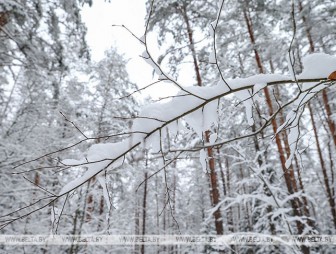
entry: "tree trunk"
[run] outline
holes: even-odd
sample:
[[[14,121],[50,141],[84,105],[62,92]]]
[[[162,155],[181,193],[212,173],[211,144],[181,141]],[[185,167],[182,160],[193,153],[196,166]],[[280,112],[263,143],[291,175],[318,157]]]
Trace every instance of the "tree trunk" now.
[[[317,147],[323,175],[326,189],[330,206],[331,212],[333,219],[334,226],[336,229],[336,210],[334,197],[333,192],[333,188],[330,188],[329,181],[322,153],[320,146],[318,134],[315,123],[314,118],[313,111],[309,102],[308,105],[309,110],[312,121],[313,129]],[[335,124],[331,118],[332,114],[326,90],[325,88],[322,92],[322,96],[323,102],[326,112],[326,118],[329,128],[335,146],[336,148],[336,131]],[[301,15],[302,21],[305,27],[306,34],[309,44],[309,49],[310,53],[315,53],[315,47],[313,39],[312,40],[311,29],[307,22],[305,15]],[[300,14],[303,10],[302,1],[300,0],[298,1],[299,9]]]
[[[189,18],[187,15],[186,7],[184,4],[181,12],[185,22],[188,36],[189,42],[189,47],[192,54],[193,61],[195,73],[198,86],[202,86],[202,82],[199,65],[198,62],[196,53],[195,46],[193,39],[193,32],[191,28]]]
[[[147,200],[147,179],[144,183],[143,203],[142,206],[142,235],[145,235],[146,233],[146,218]],[[143,243],[141,246],[141,254],[144,254],[145,252],[145,246]],[[146,179],[148,178],[148,174],[146,171],[144,178]]]
[[[135,226],[134,231],[136,236],[139,235],[140,235],[140,222],[139,205],[139,199],[137,194],[136,192],[136,196],[135,213]],[[134,254],[138,254],[139,252],[139,245],[135,244],[137,245],[134,245]]]
[[[315,122],[312,108],[311,107],[310,103],[308,103],[308,106],[312,123],[315,138],[318,154],[320,161],[323,176],[329,204],[330,206],[332,216],[335,229],[336,229],[336,212],[335,201],[329,183],[329,179],[326,168],[321,149],[320,145],[319,138]]]
[[[331,108],[329,102],[328,96],[326,91],[325,88],[322,92],[322,96],[324,105],[326,112],[327,117],[327,121],[330,131],[335,147],[336,147],[336,130],[335,123],[333,121],[331,116],[332,116]]]
[[[186,26],[188,37],[189,42],[189,46],[193,59],[194,68],[196,76],[197,85],[202,87],[202,81],[201,77],[200,70],[195,49],[195,45],[193,39],[193,33],[187,13],[186,9],[186,5],[183,5],[182,8],[181,13],[184,19]],[[217,174],[215,168],[215,161],[213,157],[213,148],[207,148],[207,153],[209,160],[210,181],[211,185],[210,194],[212,201],[213,207],[220,203],[220,197],[218,189],[218,179]],[[219,207],[214,213],[216,234],[222,235],[224,231],[223,228],[223,222],[221,212]],[[209,142],[210,131],[205,131],[205,142]]]
[[[302,197],[303,203],[303,204],[297,199],[298,204],[300,208],[301,206],[303,211],[302,211],[304,215],[308,218],[310,217],[310,214],[307,200],[305,196]],[[299,164],[296,156],[294,156],[295,160],[296,170],[297,176],[299,183],[300,188],[304,194],[305,192],[301,176]],[[287,156],[287,159],[290,155],[290,148],[286,131],[282,131],[282,138]],[[282,111],[279,112],[280,120],[280,125],[281,125],[285,122],[285,118]],[[280,93],[279,86],[275,86],[276,95],[279,99],[281,97]],[[315,227],[313,221],[309,219],[308,224],[313,228]],[[294,168],[293,164],[292,167]]]
[[[310,30],[311,30],[307,23],[306,17],[303,15],[301,15],[303,23],[304,24],[307,37],[309,44],[309,49],[310,53],[311,53],[315,52],[315,48],[311,34]],[[302,12],[303,10],[303,8],[301,0],[298,1],[299,8],[299,12]]]
[[[322,92],[323,103],[327,114],[327,121],[331,134],[333,141],[336,147],[336,127],[331,117],[332,114],[326,90],[325,88]],[[306,35],[309,43],[309,47],[310,53],[314,53],[315,52],[315,48],[311,33],[311,30],[307,23],[306,17],[303,15],[301,15],[303,24],[304,24],[306,32]],[[299,11],[302,12],[303,8],[301,0],[299,0]]]
[[[92,218],[92,214],[94,210],[94,204],[93,193],[91,192],[89,192],[86,201],[86,215],[85,220],[86,222],[90,222]],[[88,184],[92,189],[93,183],[95,181],[95,177],[94,177],[88,181]]]
[[[283,149],[279,135],[276,135],[275,137],[283,172],[287,188],[289,193],[292,194],[297,191],[297,186],[295,178],[294,171],[292,165],[288,170],[285,165],[286,159],[284,153],[284,149]],[[260,74],[264,73],[264,69],[262,63],[259,53],[255,46],[256,42],[254,35],[253,27],[251,18],[247,9],[245,8],[243,11],[243,13],[247,28],[251,43],[254,46],[253,49],[255,56],[256,63]],[[269,115],[273,115],[274,111],[270,94],[268,87],[264,87],[264,92],[269,111]],[[300,207],[297,199],[295,200],[291,199],[291,205],[293,210],[294,216],[301,217],[300,211]],[[299,234],[301,234],[304,230],[304,226],[301,222],[297,220],[296,222]],[[273,129],[273,131],[275,134],[278,128],[276,120],[273,118],[271,122]],[[309,248],[305,246],[302,246],[302,251],[305,253],[309,253]]]
[[[226,175],[227,191],[227,195],[230,195],[231,191],[230,178],[230,173],[229,162],[227,158],[225,158],[225,163]],[[231,230],[229,231],[234,232],[233,214],[233,212],[232,207],[229,207],[228,214],[227,212],[228,222],[228,230]]]

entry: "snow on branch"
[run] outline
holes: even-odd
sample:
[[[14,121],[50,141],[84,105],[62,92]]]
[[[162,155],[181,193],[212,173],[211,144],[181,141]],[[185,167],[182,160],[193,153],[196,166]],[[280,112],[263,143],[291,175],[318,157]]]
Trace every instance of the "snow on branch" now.
[[[152,147],[154,151],[158,151],[160,147],[161,132],[166,128],[172,132],[177,132],[177,125],[175,124],[183,118],[195,131],[199,135],[210,128],[208,127],[217,120],[217,105],[220,98],[242,91],[257,88],[279,84],[284,84],[295,83],[290,76],[275,74],[260,74],[245,78],[227,80],[231,90],[226,86],[219,84],[212,87],[186,87],[177,94],[185,96],[175,96],[169,101],[164,103],[159,102],[143,107],[139,117],[134,121],[130,137],[119,143],[103,144],[97,144],[92,146],[89,150],[85,159],[78,161],[78,166],[87,160],[91,164],[87,164],[88,170],[83,176],[71,182],[64,186],[58,195],[62,196],[77,188],[94,176],[108,169],[114,169],[122,165],[126,155],[141,145],[147,149]],[[335,83],[326,78],[332,71],[336,69],[336,57],[323,54],[315,54],[304,59],[305,69],[303,73],[298,76],[298,82],[302,84],[303,90],[293,101],[294,108],[288,115],[285,123],[279,127],[278,132],[286,128],[292,128],[289,137],[290,138],[291,152],[294,153],[296,147],[295,143],[298,137],[298,122],[299,116],[297,112],[300,109],[316,94],[323,89]],[[214,146],[223,145],[226,141],[220,141],[208,146]],[[204,117],[206,114],[209,118],[203,121],[198,117]],[[323,66],[323,68],[317,68],[313,66]],[[205,115],[203,110],[208,111]],[[198,95],[201,99],[193,95]]]

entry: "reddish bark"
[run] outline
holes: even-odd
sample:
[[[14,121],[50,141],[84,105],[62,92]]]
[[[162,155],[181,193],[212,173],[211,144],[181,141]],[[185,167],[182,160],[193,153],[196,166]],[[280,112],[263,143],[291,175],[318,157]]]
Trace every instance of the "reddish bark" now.
[[[86,222],[87,222],[91,221],[92,217],[92,213],[94,209],[93,199],[93,195],[90,193],[87,198],[87,203],[86,218]]]
[[[329,102],[327,93],[325,89],[322,92],[323,103],[327,114],[327,122],[335,145],[336,147],[336,128],[335,124],[331,118],[332,113],[331,110]],[[302,20],[306,29],[306,34],[309,44],[309,49],[311,53],[314,53],[315,52],[315,48],[311,33],[310,28],[307,23],[306,17],[303,14],[302,16]],[[302,2],[300,0],[299,2],[299,11],[302,12],[303,10]]]
[[[181,12],[184,19],[186,25],[189,42],[189,47],[191,51],[192,55],[193,61],[196,77],[197,82],[198,86],[202,86],[202,82],[199,65],[197,59],[197,58],[194,41],[193,38],[193,32],[191,28],[189,18],[187,14],[186,6],[184,5]]]
[[[322,95],[324,105],[326,112],[327,117],[327,121],[333,140],[333,141],[336,147],[336,129],[335,124],[332,119],[331,117],[332,115],[331,108],[329,102],[328,96],[326,90],[323,90]]]
[[[310,103],[308,103],[308,106],[312,123],[315,138],[317,150],[321,166],[324,182],[324,184],[326,189],[328,200],[330,206],[331,212],[333,219],[334,226],[336,229],[336,211],[335,202],[329,182],[329,179],[326,168],[321,149],[320,144],[319,138],[314,118],[313,111],[311,107]]]
[[[215,161],[213,157],[213,152],[212,148],[208,147],[207,150],[209,160],[210,178],[211,186],[212,200],[215,207],[220,201],[220,195],[219,195],[217,175],[215,168]],[[215,223],[216,232],[218,235],[222,235],[224,233],[221,212],[219,207],[214,213]],[[205,133],[205,141],[209,143],[209,133],[207,130]]]
[[[301,15],[303,23],[304,24],[307,37],[309,43],[309,47],[310,53],[313,53],[315,51],[315,47],[313,41],[310,31],[311,30],[307,23],[306,17],[303,15]],[[299,11],[302,12],[303,10],[303,8],[301,0],[299,0],[298,3],[299,7]]]
[[[184,19],[186,26],[188,37],[189,43],[189,47],[191,51],[193,59],[194,68],[196,76],[197,85],[202,87],[202,82],[199,65],[197,59],[196,51],[195,48],[195,44],[193,40],[193,33],[187,13],[186,7],[187,6],[183,5],[180,11]],[[211,186],[210,191],[210,196],[212,201],[213,207],[220,203],[220,197],[218,189],[218,179],[217,174],[215,170],[215,161],[213,157],[213,151],[211,147],[207,148],[207,153],[209,160],[210,182]],[[216,233],[219,235],[222,235],[224,231],[223,228],[222,217],[221,212],[219,207],[214,213]],[[209,142],[210,131],[205,131],[205,142]]]
[[[276,135],[275,138],[283,171],[286,184],[288,191],[291,195],[297,191],[297,187],[293,167],[290,167],[288,170],[285,166],[286,160],[283,147],[279,135]],[[243,9],[243,13],[247,28],[251,43],[254,46],[253,49],[255,56],[256,63],[260,73],[264,73],[264,69],[262,63],[261,58],[258,51],[255,47],[256,43],[254,34],[252,21],[247,9]],[[269,111],[269,115],[273,115],[274,112],[271,98],[268,87],[265,87],[264,90],[266,101]],[[298,202],[292,199],[291,201],[291,205],[293,209],[294,215],[299,217],[301,216],[299,207]],[[276,120],[273,118],[271,122],[273,128],[273,132],[276,133],[278,128]],[[304,228],[303,224],[299,221],[296,222],[299,233],[303,232]],[[309,253],[309,249],[307,250],[304,246],[302,250],[306,253]]]

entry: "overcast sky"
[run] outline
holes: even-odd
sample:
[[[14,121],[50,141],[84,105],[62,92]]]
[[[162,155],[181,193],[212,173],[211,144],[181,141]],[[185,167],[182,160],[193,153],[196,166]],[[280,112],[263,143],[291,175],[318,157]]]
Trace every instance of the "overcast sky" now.
[[[140,38],[144,34],[145,26],[145,19],[146,13],[145,0],[111,0],[110,3],[103,0],[95,0],[92,7],[85,6],[82,13],[82,17],[88,28],[87,41],[91,49],[92,59],[97,60],[102,59],[105,50],[112,46],[117,47],[119,52],[124,54],[126,59],[130,59],[127,67],[131,80],[141,87],[149,84],[153,82],[152,77],[152,68],[143,61],[139,56],[144,51],[144,47],[124,29],[117,27],[111,25],[124,25]],[[149,94],[155,97],[166,96],[171,88],[167,88],[161,87],[148,90],[147,94]],[[156,54],[157,50],[153,47],[150,52]]]

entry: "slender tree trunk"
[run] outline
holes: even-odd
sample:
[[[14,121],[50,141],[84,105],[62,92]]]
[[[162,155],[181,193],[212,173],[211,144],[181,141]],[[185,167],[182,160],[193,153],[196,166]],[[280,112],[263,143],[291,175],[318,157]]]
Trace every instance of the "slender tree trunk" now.
[[[303,203],[303,212],[306,216],[308,218],[308,223],[311,228],[316,228],[314,220],[310,219],[311,216],[309,209],[309,205],[306,196],[304,196],[302,197]],[[300,188],[301,189],[303,194],[305,195],[306,194],[302,179],[300,171],[300,164],[299,164],[297,156],[294,156],[295,163],[297,170],[298,177]]]
[[[177,179],[175,169],[173,172],[173,178],[172,195],[172,210],[171,212],[174,217],[176,216],[176,191]],[[175,245],[171,245],[171,249],[170,253],[175,254],[173,253],[177,252],[177,246]],[[174,169],[177,168],[177,164],[176,159],[173,164],[173,167]],[[175,232],[176,228],[174,226],[173,228],[173,234],[177,233]],[[176,225],[174,219],[173,221],[174,225]]]
[[[77,235],[81,235],[83,225],[84,225],[86,218],[87,200],[89,196],[90,185],[90,181],[88,181],[87,184],[87,186],[84,197],[83,198],[83,208],[81,209],[80,210],[79,205],[77,209],[78,213],[78,217],[80,217],[79,226],[78,225]],[[72,248],[71,247],[72,251],[71,253],[78,253],[80,247],[81,246],[77,244],[74,247],[74,249]]]
[[[328,196],[328,200],[330,205],[331,212],[333,219],[334,226],[336,229],[336,211],[334,195],[333,191],[333,187],[330,188],[328,176],[322,153],[320,146],[318,134],[315,123],[314,118],[313,111],[309,102],[308,106],[312,122],[315,139],[322,170],[326,191]],[[335,124],[331,118],[332,113],[331,110],[327,93],[326,88],[322,92],[322,96],[323,102],[326,112],[326,118],[329,128],[335,147],[336,147],[336,129]],[[302,21],[305,27],[306,34],[309,44],[309,49],[310,53],[315,53],[315,47],[314,42],[312,38],[311,29],[308,24],[305,15],[301,15]],[[301,0],[298,1],[299,8],[299,12],[302,13],[303,9],[302,2]]]
[[[323,103],[327,114],[327,121],[335,147],[336,147],[336,127],[334,122],[331,117],[332,114],[326,89],[325,88],[322,92]],[[304,24],[307,38],[309,43],[309,49],[310,53],[314,53],[315,51],[314,41],[313,41],[311,33],[311,29],[308,25],[305,15],[301,15],[303,24]],[[301,0],[299,0],[299,11],[302,12],[303,10],[303,8]]]
[[[297,187],[293,167],[287,169],[285,165],[286,159],[284,153],[284,149],[283,149],[279,135],[276,135],[275,137],[283,172],[284,172],[284,176],[288,191],[291,195],[297,191]],[[262,63],[259,53],[256,47],[255,48],[256,43],[252,22],[249,12],[244,8],[243,13],[251,43],[252,43],[255,56],[256,63],[260,73],[264,73],[264,69]],[[268,87],[264,87],[264,92],[270,115],[273,115],[274,111],[270,94]],[[297,199],[295,200],[291,199],[291,204],[295,216],[301,217],[299,204]],[[304,226],[301,222],[297,220],[296,222],[298,230],[300,234],[304,231]],[[276,120],[273,118],[271,122],[273,129],[273,131],[275,134],[278,128]],[[302,246],[302,251],[305,253],[309,253],[309,247],[305,246]]]
[[[329,127],[333,142],[336,148],[336,129],[335,124],[332,119],[332,115],[331,108],[329,102],[328,95],[325,89],[322,92],[322,96],[324,105],[325,107],[327,118],[327,122]]]
[[[90,222],[92,218],[92,214],[94,210],[94,202],[93,193],[91,192],[89,192],[86,201],[86,215],[85,220],[86,222]],[[93,178],[88,181],[88,184],[92,189],[93,183],[95,180],[95,178]]]
[[[329,183],[329,179],[326,168],[321,149],[317,129],[315,122],[313,112],[310,103],[308,103],[308,106],[312,123],[315,138],[318,154],[320,161],[325,186],[331,211],[332,216],[335,229],[336,229],[336,212],[335,201]]]
[[[220,160],[221,157],[219,148],[217,148],[218,162],[220,173],[221,180],[222,182],[222,186],[224,197],[228,196],[227,188],[226,185],[226,181],[224,173],[224,169]],[[228,227],[229,232],[234,232],[233,222],[232,215],[232,209],[231,207],[227,210],[226,215]],[[234,253],[235,251],[236,253],[237,249],[235,245],[231,245],[230,247]],[[249,222],[248,220],[248,223],[250,226]],[[228,165],[227,166],[228,168]],[[249,215],[248,216],[249,218]]]
[[[213,205],[216,206],[220,201],[220,197],[219,195],[217,173],[215,169],[215,161],[213,157],[213,152],[212,148],[207,148],[208,155],[209,161],[210,176],[211,188]],[[222,235],[224,233],[222,217],[221,212],[219,207],[214,213],[215,223],[216,232],[218,235]],[[209,142],[209,135],[210,134],[206,135],[206,142]]]
[[[104,211],[104,196],[102,195],[101,194],[99,202],[99,206],[98,215],[99,213],[98,222],[97,231],[99,232],[103,226],[102,225],[104,221],[103,215]],[[102,187],[100,185],[99,187],[100,191],[102,191]]]
[[[138,194],[136,198],[135,215],[135,227],[134,229],[135,235],[140,235],[140,220],[139,205],[139,201]],[[134,254],[138,254],[139,252],[139,245],[135,244],[137,245],[134,245]]]
[[[276,143],[278,150],[281,164],[287,188],[289,193],[292,194],[298,191],[297,185],[293,168],[293,166],[291,166],[287,169],[285,165],[286,163],[285,151],[283,148],[280,136],[276,135],[275,137]],[[274,112],[271,97],[269,91],[267,87],[263,89],[265,94],[267,104],[269,109],[269,115],[273,115]],[[293,200],[292,198],[291,202],[294,214],[294,215],[299,217],[301,216],[300,211],[300,207],[299,203],[297,199]],[[278,128],[277,121],[273,118],[271,122],[273,128],[273,132],[276,133]],[[299,233],[303,232],[304,228],[303,224],[301,222],[297,221],[297,225]]]
[[[252,225],[250,209],[249,204],[251,204],[246,202],[245,207],[244,205],[246,215],[247,227],[249,231],[249,232],[253,232],[253,228]],[[243,179],[245,178],[243,170],[243,169],[240,165],[239,170],[240,174],[240,178]],[[243,192],[244,194],[248,194],[249,193],[247,189],[246,191],[245,183],[242,187],[243,188]],[[246,229],[247,228],[243,228],[243,233]],[[269,207],[272,209],[272,208],[270,205]],[[240,229],[239,231],[241,231]]]
[[[156,174],[155,179],[155,183],[156,189],[155,187],[156,193],[155,193],[156,209],[156,222],[157,230],[157,234],[160,235],[160,223],[159,206],[159,198],[158,191],[159,189],[158,178]]]
[[[211,181],[211,172],[207,172],[206,176],[208,177],[206,178],[207,182],[209,191],[208,194],[209,194],[210,202],[211,206],[214,206],[213,199],[213,192],[210,190],[212,190]]]
[[[80,188],[79,197],[76,212],[75,210],[75,215],[73,225],[72,235],[77,235],[77,223],[79,222],[81,213],[80,206],[81,206],[79,201],[82,199],[82,194],[83,196],[82,190],[83,192],[83,188],[84,187]],[[78,245],[77,245],[74,243],[72,243],[70,249],[68,251],[69,254],[77,253]],[[79,231],[80,233],[80,230]]]
[[[332,148],[330,142],[328,144],[328,152],[330,164],[331,181],[331,185],[332,193],[333,198],[335,199],[335,185],[334,168],[334,164],[332,156]]]
[[[202,87],[202,82],[199,65],[197,59],[194,40],[193,39],[193,32],[191,27],[189,18],[187,14],[186,5],[183,5],[182,8],[181,13],[184,19],[186,26],[189,41],[189,45],[193,59],[194,68],[196,76],[197,85]],[[209,160],[210,181],[211,185],[210,194],[212,201],[213,207],[220,203],[220,197],[218,189],[218,179],[217,174],[215,168],[215,161],[213,157],[213,151],[211,147],[207,148],[207,153]],[[216,234],[221,235],[224,233],[222,215],[219,207],[214,213]],[[205,131],[205,142],[209,142],[210,131]]]
[[[310,53],[313,53],[315,50],[315,48],[312,37],[310,30],[311,30],[307,23],[306,17],[303,15],[301,15],[303,23],[304,24],[307,37],[309,43],[309,47]],[[299,12],[302,12],[303,10],[303,8],[301,0],[298,1],[299,8]]]
[[[163,234],[167,234],[166,229],[167,229],[166,218],[166,209],[164,209],[162,213],[162,218]],[[163,253],[166,253],[167,249],[166,245],[163,245]],[[163,195],[163,203],[165,206],[166,202],[166,197],[167,196]],[[164,190],[164,194],[166,190],[166,189],[165,187]]]
[[[217,148],[217,154],[219,162],[218,163],[220,171],[221,178],[222,184],[222,188],[224,196],[227,196],[226,186],[224,173],[223,169],[224,170],[221,164],[220,157],[221,157],[220,150],[221,149]]]
[[[187,14],[186,6],[184,4],[181,12],[184,19],[186,25],[189,42],[189,47],[192,54],[193,61],[196,77],[197,82],[198,86],[202,86],[202,82],[199,65],[198,63],[197,56],[195,48],[194,40],[193,39],[193,32],[191,27],[190,24],[189,18]]]
[[[146,233],[146,224],[147,200],[147,181],[145,181],[144,184],[143,202],[142,207],[142,235],[145,235]],[[145,252],[145,246],[143,243],[141,246],[141,254],[144,254]],[[146,171],[145,174],[144,179],[147,179],[148,175],[148,174]]]
[[[298,200],[297,200],[299,207],[303,207],[303,213],[307,218],[310,218],[310,215],[308,204],[307,200],[305,196],[302,197],[303,203],[303,204]],[[300,188],[304,194],[305,192],[304,187],[301,176],[299,164],[296,156],[294,156],[295,160],[296,170],[297,176],[299,183]],[[282,138],[287,156],[287,159],[290,155],[290,148],[287,134],[284,130],[282,133]],[[279,112],[280,120],[280,125],[281,125],[285,122],[285,118],[282,111]],[[275,86],[276,95],[279,99],[281,97],[280,93],[279,86]],[[315,227],[314,222],[310,219],[308,219],[308,224],[313,228]],[[293,164],[292,167],[294,168]]]
[[[227,195],[231,195],[230,174],[229,162],[227,158],[225,158],[225,163],[226,175],[227,191]],[[231,206],[228,210],[227,216],[228,218],[228,229],[232,232],[234,232],[233,215],[233,211]]]

